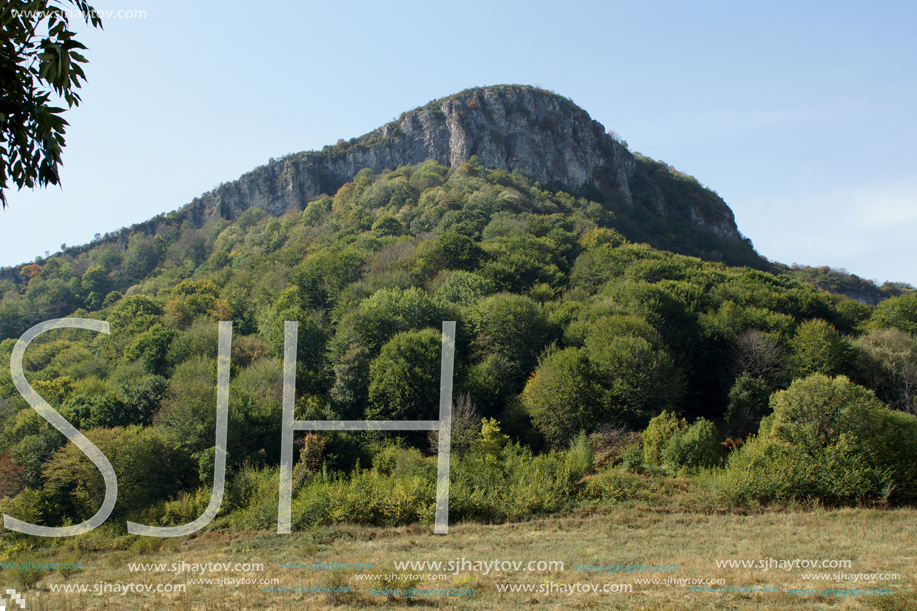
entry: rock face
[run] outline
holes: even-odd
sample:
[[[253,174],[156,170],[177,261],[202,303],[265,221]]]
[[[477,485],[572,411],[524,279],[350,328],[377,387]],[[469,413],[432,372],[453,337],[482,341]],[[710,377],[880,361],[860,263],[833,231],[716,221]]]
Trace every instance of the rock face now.
[[[583,110],[564,97],[542,90],[521,86],[501,86],[467,90],[421,107],[358,139],[326,148],[321,152],[309,152],[292,155],[263,166],[198,198],[185,210],[198,225],[218,216],[230,220],[252,206],[279,215],[291,210],[301,210],[322,193],[331,195],[364,168],[379,172],[432,159],[447,167],[457,167],[476,155],[486,167],[508,171],[519,170],[532,176],[541,183],[560,183],[573,190],[593,189],[616,200],[619,210],[632,211],[635,204],[634,179],[640,162]],[[731,210],[723,203],[720,210],[703,212],[695,206],[682,213],[695,227],[711,230],[721,238],[732,241],[741,240]],[[664,219],[673,208],[686,208],[666,200],[658,188],[650,185],[644,206],[653,214]]]

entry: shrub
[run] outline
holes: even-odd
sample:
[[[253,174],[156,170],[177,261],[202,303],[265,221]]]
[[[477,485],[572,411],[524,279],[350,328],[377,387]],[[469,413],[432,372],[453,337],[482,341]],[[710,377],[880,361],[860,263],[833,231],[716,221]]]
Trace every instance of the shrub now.
[[[231,517],[231,521],[236,528],[270,529],[276,526],[277,521],[279,497],[278,491],[279,471],[276,467],[257,469],[246,463],[233,478],[227,487],[227,507],[238,507]]]
[[[40,492],[29,488],[24,488],[17,496],[13,497],[0,498],[0,513],[13,517],[21,521],[37,524],[42,523],[42,513],[43,501]],[[6,534],[12,532],[5,529],[0,521],[0,533]]]
[[[889,410],[869,391],[840,376],[832,379],[819,373],[795,382],[788,390],[775,393],[770,400],[774,413],[763,420],[759,435],[730,456],[720,483],[725,496],[733,502],[792,501],[818,498],[828,502],[897,501],[913,501],[917,496],[917,417]]]
[[[568,477],[572,480],[578,481],[592,470],[594,465],[594,449],[590,440],[582,430],[571,444],[570,448],[565,458],[564,467],[569,473]]]
[[[582,494],[587,498],[608,501],[620,501],[636,499],[643,499],[648,496],[649,488],[648,480],[638,475],[626,473],[612,469],[604,472],[588,481]]]
[[[327,574],[323,581],[326,588],[325,599],[330,605],[336,606],[348,603],[352,601],[354,596],[349,576],[343,569],[334,569]]]
[[[644,463],[644,451],[642,441],[638,440],[630,444],[623,449],[621,453],[621,467],[626,470],[631,471],[635,471],[642,467]]]
[[[589,438],[596,450],[597,466],[601,466],[605,464],[616,465],[621,461],[624,451],[635,443],[639,443],[641,438],[640,433],[632,431],[621,425],[610,423],[599,427]],[[641,456],[640,461],[642,464],[642,447],[640,448]]]
[[[472,446],[482,431],[482,421],[468,393],[461,393],[453,405],[450,440],[450,452],[457,456],[465,454]],[[431,431],[429,435],[431,450],[438,453],[439,437],[438,431]]]
[[[645,464],[649,466],[657,466],[662,464],[662,454],[668,443],[676,434],[688,425],[684,419],[679,420],[672,412],[664,411],[650,421],[643,435],[643,459]]]
[[[681,432],[674,435],[667,443],[662,453],[662,459],[664,463],[678,469],[684,468],[688,469],[711,468],[719,465],[722,455],[721,437],[712,422],[705,419],[700,419]]]
[[[5,572],[8,578],[21,590],[30,590],[41,581],[44,574],[40,568],[20,568],[18,569],[7,569]],[[40,563],[33,559],[24,560],[24,562]]]
[[[484,418],[481,422],[481,430],[478,439],[472,443],[472,449],[479,457],[499,457],[502,450],[509,440],[508,436],[502,433],[499,422],[493,418]]]
[[[435,506],[435,467],[431,462],[430,472],[420,476],[395,475],[385,476],[375,471],[359,471],[339,480],[328,476],[325,472],[304,487],[293,502],[292,511],[294,527],[347,522],[351,523],[396,526],[417,522],[431,523]],[[276,520],[276,502],[275,498],[273,519]],[[251,525],[260,528],[268,528],[270,524],[263,526]]]

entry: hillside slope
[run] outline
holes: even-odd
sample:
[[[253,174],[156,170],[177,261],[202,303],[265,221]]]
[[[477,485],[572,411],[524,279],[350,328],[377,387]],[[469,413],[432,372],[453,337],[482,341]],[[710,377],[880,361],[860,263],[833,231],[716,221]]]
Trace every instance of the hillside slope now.
[[[684,254],[762,268],[768,267],[738,230],[731,210],[719,196],[665,164],[633,154],[584,111],[568,99],[553,93],[526,86],[498,86],[467,90],[416,109],[366,135],[313,152],[293,154],[256,169],[201,196],[184,209],[197,226],[219,217],[230,221],[249,208],[259,208],[276,215],[301,209],[321,194],[332,195],[365,167],[377,173],[433,159],[446,168],[455,168],[477,156],[484,168],[523,172],[542,185],[562,188],[600,203],[618,217],[621,232],[628,238]]]

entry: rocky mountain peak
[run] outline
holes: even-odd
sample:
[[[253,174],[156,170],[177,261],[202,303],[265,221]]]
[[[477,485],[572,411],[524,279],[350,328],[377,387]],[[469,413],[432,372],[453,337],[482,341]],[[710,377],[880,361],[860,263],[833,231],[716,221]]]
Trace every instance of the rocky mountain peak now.
[[[645,158],[634,156],[600,124],[570,100],[555,93],[528,86],[506,85],[470,89],[432,102],[408,112],[366,135],[313,151],[290,155],[261,167],[196,199],[186,210],[197,225],[217,217],[231,220],[252,206],[278,215],[303,208],[320,194],[333,194],[365,167],[378,172],[433,159],[445,167],[457,167],[476,156],[487,168],[524,172],[543,184],[563,188],[599,201],[620,218],[647,228],[647,222],[638,220],[648,215],[676,230],[680,221],[730,242],[742,241],[731,210],[718,196],[696,184],[673,187],[665,181],[683,176]],[[636,228],[629,233],[637,239],[653,241],[653,229]]]

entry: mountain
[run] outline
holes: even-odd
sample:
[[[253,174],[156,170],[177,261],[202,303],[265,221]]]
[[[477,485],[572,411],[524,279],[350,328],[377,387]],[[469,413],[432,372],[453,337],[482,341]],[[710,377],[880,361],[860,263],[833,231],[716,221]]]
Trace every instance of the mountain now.
[[[771,263],[756,253],[749,240],[741,235],[729,206],[713,191],[669,165],[628,150],[628,144],[565,97],[531,86],[504,85],[469,89],[402,114],[400,118],[362,136],[324,147],[321,152],[307,151],[276,159],[208,192],[175,211],[112,233],[87,245],[67,248],[67,254],[74,257],[104,243],[113,243],[126,250],[131,235],[138,232],[154,237],[185,221],[198,229],[219,219],[231,221],[253,207],[277,216],[305,209],[309,203],[323,195],[332,196],[362,170],[378,173],[431,160],[451,169],[469,162],[500,171],[522,173],[547,190],[561,190],[596,203],[606,216],[604,224],[613,227],[633,242],[643,242],[667,251],[794,276],[821,289],[871,305],[906,291],[889,282],[881,288],[856,276],[824,267],[798,269]],[[0,280],[21,287],[30,280],[22,265],[0,269]]]
[[[755,253],[749,240],[741,236],[730,208],[717,194],[665,164],[630,152],[625,142],[620,141],[569,99],[551,92],[527,86],[496,86],[470,89],[426,104],[363,136],[325,147],[321,152],[303,152],[274,160],[194,200],[182,210],[198,227],[219,217],[231,221],[252,206],[278,216],[293,210],[303,210],[309,202],[324,194],[333,195],[341,186],[352,180],[361,169],[368,168],[377,173],[433,159],[446,168],[455,168],[476,158],[487,168],[525,173],[547,188],[562,189],[600,203],[617,217],[619,228],[626,237],[672,251],[766,269],[768,264]]]
[[[301,420],[432,420],[439,409],[443,321],[454,321],[455,479],[449,514],[457,519],[500,520],[554,512],[569,502],[606,498],[611,488],[592,491],[577,463],[592,468],[591,439],[605,456],[614,447],[632,468],[664,451],[676,466],[716,465],[721,447],[718,429],[740,443],[772,409],[772,393],[814,384],[811,396],[865,397],[911,413],[917,412],[907,362],[917,353],[917,294],[906,293],[871,306],[814,287],[816,281],[865,299],[864,284],[830,268],[782,267],[760,258],[740,235],[727,205],[713,192],[665,164],[633,153],[570,100],[525,86],[472,90],[430,104],[356,140],[272,162],[167,214],[0,274],[0,362],[14,363],[18,338],[38,323],[68,317],[108,321],[110,334],[62,328],[37,336],[22,358],[24,373],[36,392],[107,455],[116,469],[120,488],[112,520],[172,525],[194,521],[210,498],[214,450],[218,322],[232,322],[226,505],[218,527],[269,528],[274,522],[287,366],[286,322],[297,322],[295,412]],[[426,435],[407,433],[398,440],[330,431],[301,437],[292,520],[297,528],[337,521],[397,525],[427,519],[436,464]],[[0,368],[0,511],[56,525],[86,521],[96,512],[101,473],[25,402],[11,368]],[[896,480],[883,480],[891,468],[881,465],[858,480],[871,482],[861,495],[832,489],[818,498],[887,500],[891,487],[912,497],[910,470]],[[409,513],[392,511],[388,498],[421,499]],[[642,451],[628,431],[641,431],[656,453]],[[675,446],[652,431],[681,431]],[[895,438],[868,447],[902,446]],[[796,499],[822,489],[805,485]],[[841,465],[863,463],[857,455]],[[509,515],[501,507],[525,508]]]

